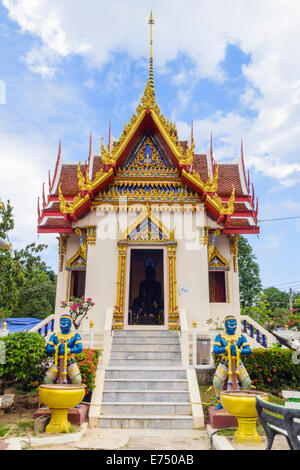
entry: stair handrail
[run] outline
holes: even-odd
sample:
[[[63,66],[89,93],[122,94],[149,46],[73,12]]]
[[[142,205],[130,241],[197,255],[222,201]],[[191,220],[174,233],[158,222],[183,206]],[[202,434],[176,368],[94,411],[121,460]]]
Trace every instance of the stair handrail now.
[[[104,326],[104,332],[103,353],[103,366],[107,366],[109,363],[111,351],[112,343],[112,336],[113,314],[114,310],[113,308],[109,308],[108,310],[107,308]]]
[[[185,309],[180,309],[179,313],[180,323],[180,338],[181,342],[182,364],[185,365],[189,365],[189,336],[190,332],[189,332],[187,316],[186,311]]]
[[[271,344],[276,342],[275,336],[254,320],[254,319],[247,315],[241,315],[240,317],[242,332],[245,333],[253,339],[262,347],[267,348]],[[249,333],[248,331],[249,328]]]
[[[29,330],[29,332],[34,333],[34,332],[38,333],[45,338],[47,337],[49,333],[54,331],[54,326],[55,314],[52,314]]]

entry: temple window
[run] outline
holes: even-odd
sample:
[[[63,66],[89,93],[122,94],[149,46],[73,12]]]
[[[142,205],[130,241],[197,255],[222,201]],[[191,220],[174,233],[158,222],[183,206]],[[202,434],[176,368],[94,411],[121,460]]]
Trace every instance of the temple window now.
[[[78,298],[85,296],[86,272],[86,260],[87,248],[86,244],[82,242],[82,239],[80,235],[80,244],[79,248],[77,252],[66,264],[67,275],[66,296],[66,301],[73,297]]]
[[[230,269],[230,266],[226,259],[222,256],[216,248],[213,252],[209,261],[209,301],[212,303],[221,303],[230,302],[229,285],[229,278],[228,274]]]
[[[86,275],[86,271],[78,271],[74,270],[72,271],[71,272],[71,280],[70,293],[70,297],[80,298],[85,296],[85,291]]]
[[[223,271],[210,271],[209,274],[209,301],[212,302],[225,302],[227,301],[226,296],[226,287],[225,272]]]

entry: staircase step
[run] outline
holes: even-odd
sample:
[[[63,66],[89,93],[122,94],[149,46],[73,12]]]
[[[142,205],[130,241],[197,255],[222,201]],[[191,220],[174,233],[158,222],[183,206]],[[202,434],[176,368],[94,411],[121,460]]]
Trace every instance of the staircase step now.
[[[142,368],[129,368],[125,367],[121,368],[115,367],[110,367],[106,369],[105,376],[106,379],[117,379],[121,380],[126,379],[141,379],[139,380],[146,379],[144,380],[153,379],[157,380],[162,379],[166,379],[170,380],[177,379],[181,379],[186,380],[186,369],[157,368],[149,367],[147,370],[144,365]]]
[[[167,379],[154,380],[138,379],[106,379],[104,385],[104,391],[106,391],[106,388],[110,390],[159,390],[180,390],[184,391],[188,390],[188,385],[186,380],[184,379],[171,380]]]
[[[114,330],[113,335],[113,340],[109,367],[105,367],[105,375],[104,390],[102,394],[101,414],[98,425],[103,428],[162,429],[190,429],[194,428],[186,371],[186,367],[182,366],[182,358],[178,331],[160,330],[148,330]]]
[[[102,402],[102,415],[110,414],[114,414],[115,416],[122,415],[173,415],[191,415],[191,407],[190,403],[186,403],[170,402],[167,403],[163,402],[146,402],[142,403],[138,402],[126,402],[122,403],[108,402]]]
[[[107,390],[103,392],[103,402],[114,402],[118,403],[129,402],[189,402],[189,391],[166,391],[158,390],[154,391],[142,390],[135,390],[131,391],[127,390]]]
[[[111,362],[115,362],[113,361],[121,359],[154,360],[160,359],[163,360],[165,359],[170,360],[181,360],[181,352],[155,351],[111,351]]]
[[[101,416],[99,422],[100,428],[117,428],[146,429],[191,429],[194,427],[193,418],[185,415],[148,415],[139,415],[135,416],[127,415],[122,415],[118,416],[112,415],[107,415],[105,416]]]
[[[112,352],[149,352],[175,352],[180,354],[180,347],[179,343],[177,344],[159,344],[151,343],[147,344],[143,343],[137,344],[126,343],[128,344],[113,344],[112,348]]]
[[[166,336],[157,337],[147,336],[115,336],[113,340],[113,345],[118,344],[126,345],[127,344],[154,344],[152,343],[167,344],[171,345],[174,344],[178,345],[180,344],[179,337],[177,336],[170,336],[172,337]]]
[[[113,340],[116,337],[168,337],[179,337],[179,335],[178,331],[166,330],[114,330],[113,336]]]
[[[177,365],[177,366],[181,365],[181,360],[177,359],[151,359],[153,360],[137,359],[134,358],[130,359],[114,359],[110,362],[115,366],[126,367],[133,367],[137,366],[139,367],[144,366],[145,368],[157,366],[172,366]]]

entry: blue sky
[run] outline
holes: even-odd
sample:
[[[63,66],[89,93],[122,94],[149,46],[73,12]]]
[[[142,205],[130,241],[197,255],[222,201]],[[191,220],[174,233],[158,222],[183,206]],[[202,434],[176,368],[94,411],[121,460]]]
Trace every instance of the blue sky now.
[[[148,75],[149,47],[149,27],[147,23],[151,7],[156,21],[154,28],[154,73],[157,102],[166,117],[176,122],[181,139],[189,138],[192,119],[197,152],[207,151],[211,131],[213,135],[214,155],[218,162],[238,159],[242,138],[246,163],[259,200],[259,219],[266,219],[300,216],[299,197],[300,167],[300,62],[294,59],[298,56],[300,8],[299,1],[289,0],[289,10],[284,0],[234,0],[188,1],[184,4],[179,0],[113,0],[106,2],[99,0],[1,0],[0,5],[0,83],[6,87],[5,103],[0,104],[0,198],[4,201],[9,198],[14,206],[16,226],[10,237],[17,249],[36,239],[36,202],[41,193],[42,183],[48,181],[48,169],[54,170],[59,139],[62,139],[62,156],[67,162],[87,159],[90,131],[93,136],[93,149],[100,152],[100,137],[107,143],[109,119],[111,123],[113,137],[118,138],[141,98]],[[248,237],[257,257],[264,287],[275,285],[281,288],[300,288],[299,250],[300,218],[287,221],[261,222],[261,235]],[[44,256],[50,267],[57,268],[57,246],[55,236],[42,235],[38,240],[50,246]]]

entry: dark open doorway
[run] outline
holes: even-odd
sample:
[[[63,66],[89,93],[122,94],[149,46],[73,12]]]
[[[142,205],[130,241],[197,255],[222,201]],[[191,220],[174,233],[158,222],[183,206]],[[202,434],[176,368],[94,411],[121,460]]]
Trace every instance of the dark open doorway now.
[[[129,296],[128,325],[164,325],[164,265],[163,261],[164,257],[164,253],[162,249],[131,249],[130,277]]]

